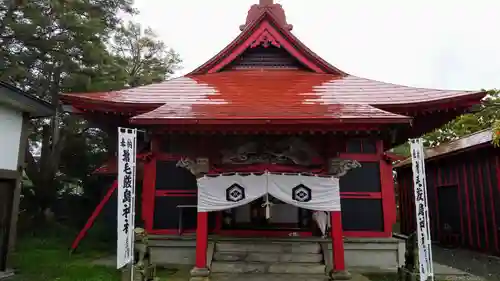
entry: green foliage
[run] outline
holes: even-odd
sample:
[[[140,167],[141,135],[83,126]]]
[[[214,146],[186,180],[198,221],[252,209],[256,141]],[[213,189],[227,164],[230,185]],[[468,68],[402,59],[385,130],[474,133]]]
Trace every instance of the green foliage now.
[[[57,114],[52,118],[31,121],[30,143],[42,144],[41,155],[37,158],[31,153],[27,153],[26,174],[32,184],[31,188],[26,185],[27,196],[34,200],[25,206],[39,213],[51,208],[63,187],[77,183],[84,184],[89,175],[103,160],[108,152],[106,146],[108,136],[102,129],[96,128],[84,119],[63,112],[59,102],[60,92],[85,92],[114,90],[161,81],[173,73],[180,61],[178,54],[168,48],[148,29],[143,32],[139,26],[131,23],[124,27],[118,14],[134,14],[132,7],[132,0],[108,0],[104,1],[86,0],[65,1],[53,0],[31,0],[29,1],[0,1],[0,80],[7,81],[30,93],[50,102],[57,107]]]
[[[393,153],[408,157],[410,156],[410,147],[407,141],[406,143],[405,143],[394,148],[392,150]]]
[[[500,145],[500,120],[496,120],[493,125],[493,144],[495,147],[499,147]]]
[[[14,257],[14,261],[17,272],[12,281],[116,281],[120,280],[120,272],[115,269],[115,263],[114,252],[107,250],[111,247],[115,247],[115,243],[104,242],[97,236],[91,235],[82,241],[83,242],[75,254],[69,255],[68,248],[77,233],[72,230],[59,225],[51,225],[50,228],[46,228],[30,235],[25,235],[20,238]],[[187,267],[185,270],[171,269],[160,269],[158,273],[161,281],[180,281],[189,279],[189,271]],[[108,265],[97,265],[95,260],[106,260]]]
[[[462,115],[438,129],[424,136],[426,146],[432,147],[440,144],[444,142],[448,142],[481,130],[487,129],[492,127],[496,120],[500,120],[500,110],[499,97],[500,91],[496,90],[489,90],[487,96],[480,105],[473,109],[472,113]]]
[[[111,51],[115,58],[119,69],[125,71],[127,79],[125,85],[129,87],[136,87],[162,81],[179,69],[180,57],[174,50],[167,48],[165,44],[157,38],[157,36],[150,28],[142,29],[140,24],[136,24],[128,21],[127,25],[123,25],[115,32],[111,42]]]

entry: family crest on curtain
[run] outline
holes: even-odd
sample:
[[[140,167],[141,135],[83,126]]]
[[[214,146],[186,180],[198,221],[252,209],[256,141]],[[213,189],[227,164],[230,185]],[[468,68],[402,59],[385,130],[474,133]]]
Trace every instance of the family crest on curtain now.
[[[327,176],[328,177],[319,176],[280,174],[266,172],[262,174],[238,174],[210,176],[204,176],[198,180],[198,211],[203,212],[219,211],[233,208],[247,204],[259,198],[268,194],[288,204],[302,208],[317,211],[340,211],[340,205],[339,182],[338,178]]]

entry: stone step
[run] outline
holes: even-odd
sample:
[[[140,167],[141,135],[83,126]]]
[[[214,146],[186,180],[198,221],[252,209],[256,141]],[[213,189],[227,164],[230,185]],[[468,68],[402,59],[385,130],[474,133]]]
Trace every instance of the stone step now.
[[[252,252],[247,253],[245,252],[216,252],[214,255],[214,260],[219,261],[236,261],[259,262],[285,262],[308,263],[321,263],[323,260],[323,254],[297,253],[274,253]]]
[[[286,274],[326,274],[326,266],[322,264],[302,263],[275,263],[271,264],[268,270],[269,273]]]
[[[210,270],[213,273],[264,273],[268,272],[269,264],[263,263],[236,262],[213,261]]]
[[[314,274],[325,274],[326,269],[325,265],[320,264],[304,263],[288,263],[284,262],[272,263],[250,262],[235,262],[213,261],[211,268],[211,272],[216,273],[263,273],[286,274],[307,274],[305,275]]]
[[[321,248],[319,243],[283,243],[279,242],[273,243],[261,243],[231,242],[218,242],[216,245],[216,252],[251,252],[274,253],[294,253],[317,254],[321,253]]]
[[[264,281],[262,280],[269,281],[326,281],[330,279],[322,274],[314,275],[292,274],[272,274],[268,273],[242,274],[233,274],[215,273],[210,275],[210,281]]]

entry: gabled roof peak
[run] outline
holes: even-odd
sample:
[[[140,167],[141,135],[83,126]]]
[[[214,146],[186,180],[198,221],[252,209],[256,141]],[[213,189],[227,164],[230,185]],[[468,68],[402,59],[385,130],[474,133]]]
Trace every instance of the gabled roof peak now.
[[[259,4],[252,5],[249,11],[247,16],[246,23],[240,26],[241,31],[245,30],[253,22],[259,19],[259,18],[263,13],[267,13],[272,14],[279,25],[284,29],[290,31],[293,29],[293,25],[287,23],[286,18],[285,12],[281,4],[274,3],[274,0],[259,0]]]

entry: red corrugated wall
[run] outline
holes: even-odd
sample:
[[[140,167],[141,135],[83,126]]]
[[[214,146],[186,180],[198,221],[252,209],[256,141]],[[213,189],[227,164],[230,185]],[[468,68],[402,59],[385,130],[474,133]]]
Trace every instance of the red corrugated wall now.
[[[499,183],[500,171],[500,156],[499,149],[487,146],[452,155],[444,156],[426,163],[427,180],[431,226],[431,232],[432,240],[449,245],[455,245],[493,254],[500,255],[500,187]],[[401,232],[408,235],[415,230],[415,213],[412,172],[411,165],[396,169],[397,175],[400,208],[399,212]]]

